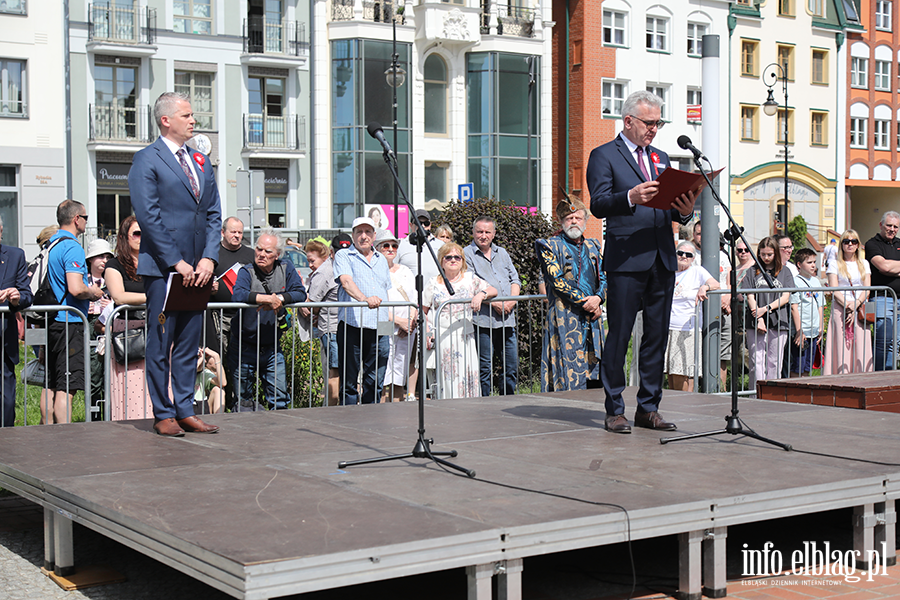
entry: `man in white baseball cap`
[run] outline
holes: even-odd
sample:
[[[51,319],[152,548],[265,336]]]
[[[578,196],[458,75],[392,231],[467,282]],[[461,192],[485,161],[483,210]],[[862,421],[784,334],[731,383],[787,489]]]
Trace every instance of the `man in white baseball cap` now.
[[[339,319],[337,336],[339,353],[344,366],[341,370],[341,404],[377,403],[380,398],[389,354],[389,341],[387,337],[377,335],[378,321],[388,321],[387,308],[380,308],[382,301],[386,299],[391,285],[389,268],[386,258],[374,249],[375,224],[368,216],[354,219],[352,231],[353,246],[336,254],[334,260],[334,276],[338,286],[338,302],[366,302],[367,308],[345,307],[339,308]],[[360,399],[357,381],[361,365],[363,369],[362,394]]]

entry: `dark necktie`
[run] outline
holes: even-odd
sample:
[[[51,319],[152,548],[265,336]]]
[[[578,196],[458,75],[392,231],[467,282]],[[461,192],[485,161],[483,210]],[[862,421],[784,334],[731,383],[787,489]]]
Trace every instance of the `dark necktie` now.
[[[184,148],[182,148],[177,151],[176,155],[182,167],[190,182],[192,190],[195,196],[195,200],[199,199],[199,186],[194,176],[192,171],[186,161]]]
[[[636,151],[637,153],[637,161],[639,165],[641,171],[644,176],[646,181],[650,181],[651,179],[644,160],[643,155],[643,147],[638,146]]]

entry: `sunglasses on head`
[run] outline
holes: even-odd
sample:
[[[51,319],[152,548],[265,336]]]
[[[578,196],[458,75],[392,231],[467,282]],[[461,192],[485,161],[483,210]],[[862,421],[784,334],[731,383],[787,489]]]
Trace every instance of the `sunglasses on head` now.
[[[859,244],[859,240],[857,239],[844,239],[846,240],[842,240],[842,244],[845,245],[850,245]]]
[[[685,251],[681,251],[679,250],[677,251],[676,252],[677,256],[681,257],[692,258],[694,257],[694,253]]]
[[[393,242],[385,242],[379,246],[383,249],[395,249],[395,251],[398,247],[398,244]]]
[[[444,257],[445,262],[446,261],[461,261],[462,257],[459,255],[448,255]]]
[[[736,248],[736,252],[739,253],[748,253],[749,251],[749,249],[745,248]]]

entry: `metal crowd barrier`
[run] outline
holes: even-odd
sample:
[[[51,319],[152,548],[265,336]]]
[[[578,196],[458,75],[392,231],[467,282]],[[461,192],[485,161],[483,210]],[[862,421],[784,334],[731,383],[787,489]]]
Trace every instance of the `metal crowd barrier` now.
[[[471,298],[451,298],[442,303],[428,315],[429,326],[435,330],[434,364],[435,368],[433,380],[436,387],[435,398],[452,398],[457,396],[450,390],[459,390],[460,382],[458,378],[474,371],[478,375],[476,383],[478,392],[475,396],[482,396],[481,390],[478,328],[474,326],[474,322],[471,308],[466,310],[467,322],[456,319],[452,316],[452,305],[471,303]],[[539,382],[534,372],[535,361],[530,349],[541,346],[534,343],[535,335],[543,339],[543,330],[535,332],[532,319],[518,319],[519,310],[516,306],[516,343],[520,350],[524,346],[518,342],[523,328],[527,326],[527,335],[524,347],[530,350],[526,362],[519,355],[518,359],[519,370],[525,364],[529,367],[528,374],[523,383],[522,372],[518,373],[516,391],[531,392],[539,391]],[[498,374],[494,372],[494,358],[493,335],[488,346],[491,357],[491,386],[492,394],[497,387],[502,395],[504,383],[508,375],[506,361],[502,361]],[[520,303],[538,301],[542,314],[546,313],[545,303],[546,295],[521,295],[519,296],[500,296],[484,301],[483,305],[510,301]],[[456,375],[444,376],[444,366],[439,358],[444,350],[449,350],[449,355],[458,359],[452,362]],[[468,341],[467,335],[472,335],[471,341],[474,345],[474,360],[476,364],[471,364],[472,358],[461,344]],[[499,375],[499,387],[494,384],[495,375]],[[504,325],[498,328],[505,332],[508,327]],[[450,348],[442,348],[442,344],[449,344]],[[464,329],[459,333],[453,333],[460,329]]]
[[[869,291],[869,297],[865,305],[866,316],[875,318],[864,325],[866,336],[862,339],[849,338],[840,346],[839,363],[844,364],[860,353],[866,357],[865,344],[871,343],[872,371],[896,369],[897,358],[897,333],[898,310],[893,310],[893,364],[880,364],[876,358],[880,353],[883,362],[887,351],[887,334],[875,332],[880,320],[876,314],[876,306],[880,303],[897,305],[897,296],[891,288],[884,286],[805,287],[761,289],[754,292],[761,294],[808,292],[820,293],[824,296],[823,321],[820,325],[820,348],[823,362],[826,356],[826,346],[829,342],[829,336],[837,334],[829,329],[835,293]],[[740,386],[739,395],[755,395],[756,389],[745,385],[745,379],[749,380],[749,343],[746,329],[752,325],[746,322],[746,300],[739,304],[739,332],[731,332],[731,344],[740,344],[740,360],[737,366],[728,357],[729,369],[739,368],[737,379]],[[778,362],[779,367],[778,379],[793,376],[789,368],[790,362],[796,355],[793,343],[794,331],[789,311],[789,326],[785,332],[779,327],[774,328],[776,335],[787,334],[785,346]],[[702,314],[706,303],[698,303],[695,313],[694,348],[693,354],[696,366],[701,364],[701,343],[703,334],[709,340],[720,340],[721,324],[716,333],[701,331],[703,321]],[[695,369],[694,382],[695,390],[699,390],[701,373],[718,372],[719,367],[710,365],[705,369]],[[824,368],[813,368],[809,374],[802,373],[805,355],[800,354],[801,372],[797,374],[804,377],[823,375]],[[709,300],[730,293],[729,289],[709,290]],[[767,355],[771,342],[770,336],[766,336],[764,350]],[[711,355],[711,360],[719,360],[718,348]],[[732,318],[723,312],[719,318],[723,320]],[[751,292],[747,290],[738,290],[742,297]],[[730,384],[730,377],[721,388],[725,390]],[[851,366],[846,372],[860,372]],[[810,344],[809,353],[816,349]],[[868,368],[864,364],[861,371]]]
[[[25,319],[24,351],[20,355],[20,380],[23,391],[21,407],[17,401],[16,412],[23,414],[23,423],[28,426],[28,375],[31,371],[37,379],[44,381],[40,386],[39,409],[43,413],[45,408],[49,410],[46,397],[52,388],[47,388],[47,379],[49,375],[49,354],[46,350],[49,346],[49,324],[53,322],[45,317],[37,317],[50,312],[69,312],[80,318],[83,327],[84,361],[84,392],[85,420],[90,422],[95,414],[91,401],[92,394],[90,376],[90,338],[88,317],[76,308],[59,305],[49,305],[47,306],[33,306],[20,312]],[[78,390],[69,389],[67,381],[66,393],[72,395],[68,408],[68,419],[71,420],[75,401],[74,395]],[[35,321],[40,319],[45,321],[45,327],[40,327],[29,323],[29,316]],[[34,352],[35,347],[44,347],[43,362],[39,358],[39,353]],[[71,354],[67,354],[65,368],[68,373],[70,369]],[[66,347],[70,345],[68,328],[64,329]],[[0,307],[0,312],[9,313],[9,307]],[[35,366],[33,370],[28,366],[29,362]],[[34,355],[29,358],[29,349]],[[43,366],[43,377],[39,374]]]

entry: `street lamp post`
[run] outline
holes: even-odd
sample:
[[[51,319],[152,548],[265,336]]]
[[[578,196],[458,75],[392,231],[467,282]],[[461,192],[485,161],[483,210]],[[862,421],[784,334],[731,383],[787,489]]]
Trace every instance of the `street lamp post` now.
[[[387,83],[392,89],[392,111],[393,145],[394,152],[398,152],[398,109],[397,88],[404,85],[407,73],[399,64],[399,56],[397,50],[397,19],[402,17],[404,10],[404,6],[396,6],[398,0],[394,0],[395,10],[392,10],[392,28],[393,38],[391,66],[385,72]],[[395,181],[393,189],[394,219],[394,235],[399,236],[398,195],[398,189]]]
[[[768,89],[768,96],[763,106],[764,113],[769,116],[777,115],[779,105],[774,98],[773,87],[779,79],[781,80],[784,99],[784,129],[783,133],[784,171],[784,213],[782,223],[782,233],[786,235],[789,210],[788,188],[789,174],[788,160],[789,156],[789,141],[788,136],[789,132],[788,109],[788,75],[786,67],[778,63],[770,63],[763,72],[763,81]]]

